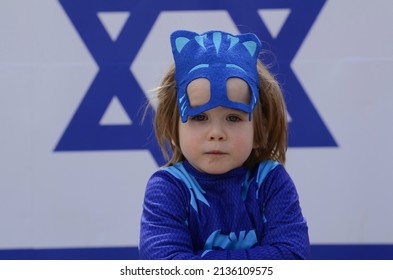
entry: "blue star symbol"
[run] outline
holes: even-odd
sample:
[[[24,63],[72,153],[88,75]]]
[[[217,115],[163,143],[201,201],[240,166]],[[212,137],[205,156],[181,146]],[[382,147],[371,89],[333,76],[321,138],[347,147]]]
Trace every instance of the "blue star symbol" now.
[[[333,138],[292,70],[290,65],[326,0],[267,0],[263,1],[245,0],[240,2],[226,1],[145,0],[141,1],[118,0],[114,1],[94,0],[75,1],[71,0],[59,0],[59,1],[99,67],[98,72],[57,145],[54,151],[119,150],[149,150],[159,165],[163,164],[164,160],[155,140],[152,123],[152,115],[146,115],[144,125],[140,125],[146,102],[145,94],[130,70],[130,66],[134,60],[157,18],[162,11],[215,10],[227,10],[240,32],[252,32],[263,38],[278,57],[278,61],[272,71],[278,73],[285,81],[285,87],[289,92],[286,97],[288,111],[292,119],[289,128],[289,146],[298,147],[338,146]],[[131,13],[116,41],[111,39],[98,17],[96,13],[105,11],[126,11]],[[258,13],[262,9],[278,9],[280,8],[290,8],[291,12],[277,37],[273,38]],[[132,125],[99,125],[100,120],[115,95],[125,109],[129,117],[134,121]]]

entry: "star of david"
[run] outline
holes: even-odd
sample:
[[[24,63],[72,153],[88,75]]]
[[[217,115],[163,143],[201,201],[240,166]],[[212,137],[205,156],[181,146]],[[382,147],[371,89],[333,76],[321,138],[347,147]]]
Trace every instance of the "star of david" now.
[[[140,1],[118,0],[114,1],[94,0],[75,1],[71,0],[59,0],[83,41],[99,67],[99,71],[57,145],[54,151],[111,150],[149,150],[159,165],[164,162],[152,131],[152,116],[146,116],[143,126],[136,121],[131,125],[100,125],[99,122],[113,97],[116,96],[132,120],[136,120],[140,120],[143,114],[141,108],[146,102],[145,94],[130,70],[131,65],[161,11],[218,10],[227,10],[240,32],[254,32],[266,42],[279,59],[272,71],[280,74],[290,92],[286,97],[288,111],[292,120],[289,125],[289,146],[298,147],[336,146],[336,143],[292,70],[290,65],[326,0],[259,0],[245,0],[240,3],[231,1],[220,1],[148,0]],[[126,11],[131,13],[116,41],[112,41],[96,14],[103,11]],[[291,12],[277,37],[273,38],[257,11],[263,9],[272,9],[290,8]]]

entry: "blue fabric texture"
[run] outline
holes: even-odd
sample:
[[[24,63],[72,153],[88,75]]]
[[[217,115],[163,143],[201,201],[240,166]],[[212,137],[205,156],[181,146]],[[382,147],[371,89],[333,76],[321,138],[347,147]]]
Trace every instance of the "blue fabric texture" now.
[[[152,175],[147,185],[142,213],[139,252],[141,259],[307,259],[309,255],[309,241],[307,224],[302,214],[296,189],[291,179],[283,166],[273,161],[262,162],[255,170],[249,170],[245,167],[239,167],[224,174],[216,175],[202,173],[193,168],[188,162],[184,161],[168,168],[161,169]]]
[[[248,113],[250,118],[259,96],[258,91],[257,59],[262,45],[256,35],[251,33],[235,35],[219,31],[211,31],[201,34],[184,30],[179,30],[172,33],[170,38],[175,65],[175,76],[177,87],[177,96],[180,115],[183,122],[187,121],[188,117],[197,115],[205,111],[220,106],[241,110]],[[205,104],[195,107],[191,107],[187,94],[187,87],[189,83],[198,78],[205,78],[209,80],[210,84],[210,100]],[[230,100],[227,96],[226,83],[228,79],[233,77],[240,78],[244,80],[249,86],[251,93],[250,103],[246,104]]]

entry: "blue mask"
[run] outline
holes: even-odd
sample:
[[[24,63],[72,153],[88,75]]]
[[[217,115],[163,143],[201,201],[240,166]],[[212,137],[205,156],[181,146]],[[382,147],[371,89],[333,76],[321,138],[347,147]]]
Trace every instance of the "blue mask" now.
[[[170,38],[175,64],[175,77],[177,88],[177,97],[180,114],[182,122],[186,122],[188,118],[219,106],[240,110],[249,113],[249,119],[251,119],[252,112],[258,100],[259,93],[258,86],[257,59],[262,45],[256,35],[250,33],[246,34],[236,35],[218,31],[211,31],[201,34],[184,30],[179,30],[172,33]],[[210,100],[205,104],[195,107],[191,107],[187,93],[187,86],[194,80],[200,78],[205,78],[209,80],[210,84]],[[249,104],[237,102],[230,100],[227,95],[226,83],[229,78],[239,78],[245,81],[250,88],[251,96]]]

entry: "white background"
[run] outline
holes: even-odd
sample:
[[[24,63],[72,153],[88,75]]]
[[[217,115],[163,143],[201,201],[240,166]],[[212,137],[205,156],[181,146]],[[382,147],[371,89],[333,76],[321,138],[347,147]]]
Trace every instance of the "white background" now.
[[[119,246],[137,246],[139,235],[139,221],[145,185],[150,175],[158,168],[149,151],[52,152],[98,71],[98,67],[58,1],[2,0],[0,6],[0,249],[27,248],[55,248]],[[289,148],[287,168],[297,185],[304,214],[308,220],[312,244],[393,243],[393,179],[392,175],[393,141],[393,80],[393,3],[389,0],[364,1],[348,0],[328,0],[293,61],[292,67],[305,90],[339,146],[335,148]],[[208,12],[171,12],[161,13],[130,69],[146,93],[156,86],[171,62],[169,35],[174,29],[191,29],[197,31],[219,29],[236,33],[237,29],[226,11]],[[122,13],[100,17],[114,41],[122,21],[129,15]],[[106,123],[127,123],[122,106],[115,102],[108,109]],[[277,17],[272,26],[279,29],[280,23]]]

